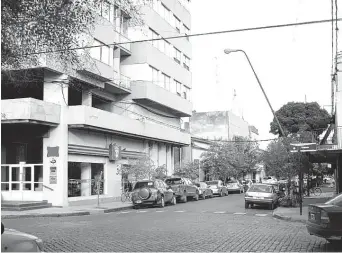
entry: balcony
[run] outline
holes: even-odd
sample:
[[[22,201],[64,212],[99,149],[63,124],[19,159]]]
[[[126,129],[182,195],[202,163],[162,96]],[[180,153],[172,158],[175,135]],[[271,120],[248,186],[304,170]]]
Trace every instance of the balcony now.
[[[114,78],[115,71],[114,71],[113,67],[93,58],[87,57],[89,59],[84,58],[83,61],[82,68],[77,71],[81,73],[90,76],[95,79],[105,82],[112,81]]]
[[[105,83],[105,90],[106,90],[111,93],[118,94],[130,94],[131,92],[131,84],[130,86],[131,81],[130,78],[121,74],[119,76],[117,72],[115,72],[115,79],[112,81]]]
[[[140,103],[157,109],[167,111],[177,116],[182,117],[188,117],[192,115],[192,103],[189,101],[161,87],[150,82],[146,81],[132,81],[131,87],[132,89],[132,99]]]
[[[2,124],[25,123],[46,125],[51,126],[57,126],[60,122],[60,110],[61,110],[59,105],[31,98],[22,98],[18,99],[10,99],[1,101],[1,112]]]
[[[128,136],[143,139],[155,140],[178,145],[190,145],[190,134],[182,132],[180,130],[158,124],[155,124],[132,119],[128,117],[105,111],[95,108],[81,105],[79,106],[70,106],[68,112],[68,122],[69,128],[80,129],[87,129],[95,131],[110,133],[124,136]]]

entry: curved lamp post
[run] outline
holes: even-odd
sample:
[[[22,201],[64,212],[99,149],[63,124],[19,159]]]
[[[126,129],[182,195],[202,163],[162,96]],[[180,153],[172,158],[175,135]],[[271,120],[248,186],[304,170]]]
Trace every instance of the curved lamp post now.
[[[248,56],[244,50],[238,49],[225,49],[224,52],[226,54],[228,54],[236,52],[240,52],[244,53],[254,74],[256,79],[257,79],[259,86],[261,89],[266,99],[268,104],[279,127],[281,133],[284,138],[285,136],[285,134],[283,128],[282,128],[280,123],[275,113],[267,96],[256,73],[250,61]]]

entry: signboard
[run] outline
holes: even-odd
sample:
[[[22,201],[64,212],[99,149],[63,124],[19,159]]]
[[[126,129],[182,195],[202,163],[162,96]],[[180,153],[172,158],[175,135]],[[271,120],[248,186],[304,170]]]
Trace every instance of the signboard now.
[[[303,152],[316,151],[317,149],[317,144],[315,143],[299,143],[297,144],[290,144],[291,150],[289,150],[293,153],[296,152]]]
[[[121,158],[121,147],[117,146],[114,142],[114,145],[113,143],[109,145],[109,160],[112,161],[120,160]]]
[[[50,178],[49,176],[50,180],[50,184],[57,184],[57,167],[53,166],[51,166],[50,169]]]

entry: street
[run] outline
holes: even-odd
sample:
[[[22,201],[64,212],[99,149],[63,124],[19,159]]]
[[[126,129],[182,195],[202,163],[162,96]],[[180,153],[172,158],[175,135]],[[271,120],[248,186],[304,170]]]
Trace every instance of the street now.
[[[168,206],[163,209],[159,208],[145,208],[137,210],[129,210],[116,213],[74,217],[54,218],[35,218],[3,220],[5,227],[12,228],[38,236],[44,241],[44,251],[121,251],[138,252],[151,251],[155,252],[176,251],[273,251],[318,251],[325,252],[342,251],[334,248],[324,240],[308,234],[304,224],[284,221],[273,218],[271,210],[256,208],[245,210],[244,205],[243,194],[231,194],[226,197],[196,201],[190,201],[185,204],[178,204],[174,206]]]

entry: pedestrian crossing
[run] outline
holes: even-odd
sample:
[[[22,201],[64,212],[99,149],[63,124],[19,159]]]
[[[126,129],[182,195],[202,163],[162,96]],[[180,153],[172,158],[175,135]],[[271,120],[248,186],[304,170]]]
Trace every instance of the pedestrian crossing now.
[[[226,215],[245,216],[250,216],[265,217],[272,216],[272,213],[260,213],[246,212],[248,213],[240,212],[218,211],[202,211],[199,213],[208,214]],[[153,209],[149,210],[142,210],[122,211],[117,213],[122,215],[127,214],[131,214],[150,213],[198,213],[198,211],[175,210],[174,210],[155,210]]]

